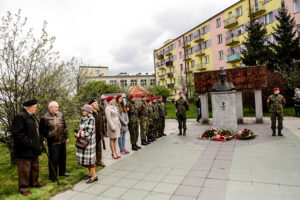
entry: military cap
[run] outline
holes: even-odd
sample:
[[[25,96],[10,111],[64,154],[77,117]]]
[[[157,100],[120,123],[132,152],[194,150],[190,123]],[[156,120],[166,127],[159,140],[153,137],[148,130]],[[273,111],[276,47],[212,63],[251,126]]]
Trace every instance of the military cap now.
[[[92,103],[96,102],[96,99],[94,98],[92,98],[89,102],[88,104],[91,105]]]
[[[116,100],[117,100],[121,97],[123,96],[120,94],[116,96]]]
[[[132,93],[129,98],[129,99],[133,99],[131,98],[135,97]]]
[[[143,98],[147,96],[144,94],[140,97]]]
[[[31,99],[33,100],[29,100],[23,103],[23,106],[27,107],[32,106],[37,104],[37,100],[35,99]]]
[[[115,96],[108,96],[106,99],[107,102],[111,101],[114,97]]]
[[[274,88],[273,91],[274,92],[280,89],[278,88]]]
[[[149,99],[146,99],[146,101],[148,104],[151,100],[151,98],[147,98]]]

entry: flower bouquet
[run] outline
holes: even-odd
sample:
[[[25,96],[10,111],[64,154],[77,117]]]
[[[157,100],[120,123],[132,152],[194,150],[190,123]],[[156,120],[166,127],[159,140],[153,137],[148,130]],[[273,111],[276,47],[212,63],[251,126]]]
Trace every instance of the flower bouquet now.
[[[218,129],[214,128],[209,128],[211,129],[207,129],[200,137],[200,139],[206,138],[207,139],[212,140],[216,138],[218,134],[219,130],[218,132]]]
[[[227,129],[221,129],[223,130],[219,131],[219,135],[225,139],[225,141],[228,140],[232,140],[230,139],[234,138],[234,136],[231,131],[230,131]]]
[[[258,135],[256,135],[250,130],[245,128],[245,129],[240,131],[239,134],[236,134],[236,139],[243,140],[248,140],[253,139]]]

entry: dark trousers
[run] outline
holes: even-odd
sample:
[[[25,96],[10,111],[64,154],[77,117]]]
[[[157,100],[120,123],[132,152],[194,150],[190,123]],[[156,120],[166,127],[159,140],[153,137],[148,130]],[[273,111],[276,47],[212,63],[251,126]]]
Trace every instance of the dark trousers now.
[[[278,124],[277,128],[281,130],[282,128],[283,130],[283,113],[281,113],[271,112],[271,129],[274,130],[276,129],[276,120],[277,118]]]
[[[64,143],[52,145],[54,144],[48,144],[49,155],[49,159],[50,159],[53,165],[54,170],[57,176],[57,168],[59,168],[59,174],[60,176],[65,174],[66,170],[66,143],[64,142],[62,142]],[[56,180],[55,175],[51,166],[50,162],[48,162],[49,174],[49,178],[53,181],[55,181]]]
[[[137,120],[138,119],[130,119],[129,117],[129,121],[130,121],[128,125],[129,126],[129,130],[130,136],[131,144],[136,144],[138,140],[139,132],[139,124]]]
[[[38,184],[39,170],[39,162],[38,157],[35,157],[27,159],[22,158],[18,158],[18,183],[19,191],[22,192],[28,191],[28,188],[37,184]]]
[[[98,139],[96,143],[96,152],[97,164],[102,164],[102,140],[100,139]]]
[[[147,134],[148,140],[150,138],[154,138],[153,133],[153,125],[149,124],[148,123]]]
[[[178,125],[178,127],[181,131],[182,127],[183,129],[187,129],[186,124],[186,116],[184,115],[177,115]]]
[[[162,136],[160,135],[164,134],[165,126],[165,118],[163,117],[164,118],[160,118],[159,125],[159,135]]]

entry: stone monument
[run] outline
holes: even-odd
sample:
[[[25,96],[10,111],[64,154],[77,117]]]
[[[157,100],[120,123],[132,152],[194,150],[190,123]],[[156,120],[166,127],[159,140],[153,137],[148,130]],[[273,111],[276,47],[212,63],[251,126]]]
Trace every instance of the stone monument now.
[[[235,88],[233,84],[229,82],[226,82],[226,80],[227,72],[222,69],[219,74],[220,82],[214,84],[213,89],[212,87],[213,92],[211,92],[212,105],[213,121],[213,126],[219,129],[227,129],[233,132],[237,132],[237,119],[236,98],[236,93]]]

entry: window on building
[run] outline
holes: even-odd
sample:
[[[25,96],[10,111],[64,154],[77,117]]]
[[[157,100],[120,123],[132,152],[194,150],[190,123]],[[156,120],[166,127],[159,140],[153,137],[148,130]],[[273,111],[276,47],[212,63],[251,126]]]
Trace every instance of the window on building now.
[[[208,41],[205,41],[203,44],[203,49],[209,48],[208,47]]]
[[[294,1],[294,5],[295,13],[296,13],[300,11],[300,0],[296,0]]]
[[[182,52],[179,52],[179,58],[182,59]]]
[[[209,55],[205,56],[205,62],[206,64],[209,63]]]
[[[274,39],[274,35],[269,35],[266,37],[267,41],[265,43],[266,46],[268,43],[268,42],[273,44],[275,40]]]
[[[178,40],[179,46],[180,48],[181,46],[181,40]]]
[[[244,33],[244,26],[243,25],[238,27],[237,28],[237,35],[240,35]]]
[[[195,65],[195,63],[193,59],[191,62],[192,67],[196,66]]]
[[[273,22],[274,21],[273,12],[271,12],[265,15],[264,16],[264,24],[266,25]]]
[[[237,8],[236,11],[236,15],[237,17],[242,16],[242,6],[241,6]]]
[[[221,25],[221,20],[222,19],[218,18],[216,20],[216,27],[220,27]]]
[[[150,84],[151,86],[155,85],[155,79],[150,79]]]
[[[207,26],[204,26],[202,29],[202,33],[205,34],[207,33]]]
[[[127,80],[120,80],[121,87],[127,87]]]
[[[134,86],[137,85],[137,80],[131,80],[130,82],[130,86]]]
[[[100,75],[100,70],[97,70],[95,71],[96,75]]]
[[[263,3],[266,3],[270,1],[271,0],[263,0]]]
[[[116,85],[116,80],[110,80],[110,84],[112,85]]]
[[[192,35],[191,33],[188,37],[188,41],[191,41],[192,39]]]
[[[296,30],[297,32],[297,36],[300,37],[300,25],[297,25],[297,29]]]
[[[147,86],[147,80],[146,79],[142,79],[141,82],[141,86]]]
[[[220,34],[216,37],[218,37],[218,43],[222,43],[222,34]]]
[[[224,56],[223,51],[222,49],[220,52],[219,50],[219,59],[222,60],[223,60]]]
[[[182,73],[183,70],[183,64],[180,64],[180,69]]]

